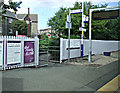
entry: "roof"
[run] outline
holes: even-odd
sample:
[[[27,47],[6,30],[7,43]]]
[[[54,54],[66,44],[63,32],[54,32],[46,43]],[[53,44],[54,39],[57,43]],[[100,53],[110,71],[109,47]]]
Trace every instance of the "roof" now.
[[[17,14],[17,18],[19,19],[23,19],[23,21],[26,15],[27,17],[27,14]]]
[[[5,14],[2,15],[8,17],[12,18],[17,19],[17,18],[16,14],[7,10]]]
[[[30,20],[33,21],[38,21],[38,14],[30,14]],[[24,20],[25,18],[26,16],[27,18],[28,14],[17,14],[17,18],[20,19]]]
[[[41,31],[50,30],[51,28],[52,27],[48,27],[46,28],[42,28],[38,31]]]

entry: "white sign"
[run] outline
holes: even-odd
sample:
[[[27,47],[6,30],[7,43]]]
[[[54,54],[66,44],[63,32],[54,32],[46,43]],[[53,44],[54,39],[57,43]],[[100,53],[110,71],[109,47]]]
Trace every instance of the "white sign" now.
[[[71,22],[71,16],[67,15],[67,22]]]
[[[82,28],[79,28],[80,31],[84,31],[85,33],[86,29]]]
[[[3,43],[0,43],[0,66],[2,66],[3,58]]]
[[[14,64],[22,62],[21,61],[21,43],[7,43],[7,64]]]
[[[71,30],[72,26],[72,23],[68,22],[66,22],[66,28],[70,28]]]
[[[76,39],[70,39],[70,48],[80,48],[81,45],[79,39],[78,40]],[[66,48],[68,48],[68,43],[66,43]]]
[[[77,9],[79,10],[70,10],[70,14],[73,14],[82,13],[82,9]]]
[[[84,23],[88,22],[88,16],[85,16],[84,14],[83,19]]]

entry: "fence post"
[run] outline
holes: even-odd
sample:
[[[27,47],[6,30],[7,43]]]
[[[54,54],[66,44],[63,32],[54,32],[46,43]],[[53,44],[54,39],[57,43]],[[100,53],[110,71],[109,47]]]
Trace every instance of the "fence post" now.
[[[24,65],[24,38],[21,38],[21,64],[23,68]]]
[[[6,66],[7,56],[6,52],[7,54],[7,49],[6,51],[7,47],[7,37],[5,35],[3,39],[4,43],[4,60],[3,67],[4,65],[3,69],[6,70]]]
[[[39,64],[39,38],[35,37],[35,63],[37,67]]]
[[[48,54],[49,49],[47,47],[47,65],[48,63],[48,59],[49,61]]]
[[[62,48],[63,44],[63,38],[60,38],[60,63],[62,63],[62,51],[63,49],[62,50],[63,46]]]

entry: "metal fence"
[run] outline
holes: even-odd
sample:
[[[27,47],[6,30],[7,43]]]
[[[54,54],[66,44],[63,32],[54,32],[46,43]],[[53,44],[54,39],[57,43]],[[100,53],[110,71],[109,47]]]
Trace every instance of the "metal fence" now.
[[[48,65],[49,62],[53,62],[58,63],[60,62],[60,47],[58,46],[46,46],[43,48],[40,47],[39,52],[39,57],[40,55],[39,60],[39,62],[40,66],[44,66]]]
[[[120,42],[120,41],[110,40],[92,40],[92,54],[96,54],[95,55],[99,54],[103,54],[104,52],[108,52],[120,50],[120,48],[118,46]],[[70,58],[76,58],[81,56],[81,51],[80,53],[81,49],[81,45],[80,47],[81,43],[81,39],[70,39]],[[68,39],[65,39],[61,38],[60,41],[60,55],[61,55],[60,57],[60,61],[62,64],[62,60],[67,60],[68,58]],[[84,55],[82,56],[87,56],[89,52],[89,40],[85,39],[84,40],[84,53],[83,51]]]
[[[47,61],[52,62],[58,62],[59,64],[60,60],[60,46],[48,46],[48,48],[49,60]]]
[[[48,50],[45,46],[45,48],[39,48],[39,65],[42,66],[47,66],[48,64]]]

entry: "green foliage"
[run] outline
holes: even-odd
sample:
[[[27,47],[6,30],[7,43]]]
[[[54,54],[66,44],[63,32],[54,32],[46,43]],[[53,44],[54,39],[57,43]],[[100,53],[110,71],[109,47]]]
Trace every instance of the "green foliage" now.
[[[70,39],[80,39],[80,37],[81,36],[77,35],[74,34],[70,36]]]
[[[60,46],[60,38],[53,37],[49,39],[49,46]]]
[[[65,26],[65,22],[67,13],[66,8],[62,8],[62,6],[59,11],[56,13],[55,12],[55,16],[53,18],[49,19],[48,25],[52,27],[52,29],[50,29],[56,31],[56,34],[58,34],[58,36],[61,36],[61,34],[65,34],[64,31],[66,30]]]
[[[11,22],[13,23],[11,24],[13,29],[14,34],[14,36],[17,30],[18,32],[18,34],[21,35],[27,35],[27,23],[25,21],[15,20]]]
[[[48,36],[46,35],[44,35],[43,38],[39,39],[39,43],[41,48],[45,48],[47,46],[59,46],[60,45],[60,41],[59,38],[54,37],[48,38]]]
[[[39,39],[39,42],[40,48],[46,48],[44,47],[49,45],[49,40],[47,35],[44,35],[43,38]]]
[[[56,60],[57,57],[57,60],[59,60],[59,57],[60,57],[59,55],[60,55],[60,52],[59,52],[59,46],[60,46],[60,38],[52,37],[51,38],[48,38],[48,36],[47,35],[44,35],[44,37],[42,39],[39,39],[39,44],[40,44],[40,51],[42,51],[42,52],[46,52],[47,50],[49,50],[49,52],[51,55],[52,56],[52,61],[53,59]],[[49,46],[51,46],[49,47]],[[54,58],[55,58],[55,59]]]
[[[118,23],[118,19],[113,19],[115,20],[103,20],[93,21],[92,29],[93,35],[92,34],[93,37],[91,38],[95,39],[108,40],[119,40],[118,35],[119,37],[120,31],[118,24],[120,23]]]
[[[2,13],[4,14],[6,11],[6,9],[11,9],[15,11],[15,12],[19,10],[16,8],[20,8],[20,6],[22,3],[22,1],[18,2],[16,2],[8,1],[9,4],[4,4],[4,2],[1,2],[2,8],[3,9]]]
[[[109,40],[118,40],[118,36],[120,33],[120,29],[118,27],[119,23],[118,25],[118,20],[101,20],[99,21],[92,21],[92,39],[96,39]],[[51,28],[54,32],[55,30],[55,34],[58,34],[59,38],[60,37],[66,38],[68,35],[68,29],[66,29],[66,24],[65,24],[67,20],[67,16],[69,13],[69,9],[72,10],[81,9],[82,7],[82,3],[80,2],[75,2],[74,7],[72,8],[65,8],[61,7],[58,11],[59,12],[56,12],[54,17],[50,18],[48,21],[48,25],[52,27]],[[79,29],[79,27],[83,26],[81,25],[82,21],[82,15],[81,13],[79,14],[71,14],[72,27],[71,32],[71,38],[76,38],[80,37],[81,39],[81,32]],[[99,8],[103,8],[107,7],[108,4],[94,5],[90,2],[84,2],[84,14],[88,16],[89,16],[89,9]],[[84,38],[88,39],[89,33],[89,24],[87,23],[85,23],[85,27],[86,31],[84,34]]]

